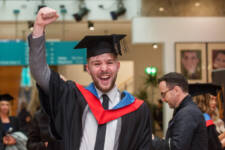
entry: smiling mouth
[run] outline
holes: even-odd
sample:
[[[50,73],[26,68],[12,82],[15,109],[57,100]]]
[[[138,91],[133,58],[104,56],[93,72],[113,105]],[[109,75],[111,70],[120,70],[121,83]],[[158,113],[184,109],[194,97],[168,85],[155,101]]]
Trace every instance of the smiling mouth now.
[[[101,78],[101,80],[106,81],[110,78]]]
[[[104,75],[102,76],[98,79],[105,81],[109,80],[110,79],[110,75]]]

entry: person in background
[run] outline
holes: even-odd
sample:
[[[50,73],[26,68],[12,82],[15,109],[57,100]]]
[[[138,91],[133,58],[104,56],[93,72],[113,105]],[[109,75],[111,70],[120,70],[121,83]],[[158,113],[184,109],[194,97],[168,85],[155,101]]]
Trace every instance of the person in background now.
[[[223,120],[219,117],[218,104],[218,100],[221,99],[221,87],[217,85],[206,84],[204,91],[208,91],[207,95],[206,93],[205,95],[206,103],[207,101],[207,106],[209,106],[207,113],[208,113],[213,122],[216,127],[217,134],[222,145],[223,149],[225,149],[225,125]],[[194,90],[200,93],[204,90],[199,91],[198,89],[192,88]]]
[[[160,128],[161,131],[163,128],[163,124],[162,120],[163,118],[163,114],[162,110],[163,104],[161,98],[160,100],[159,98],[158,103],[153,112],[153,117],[154,119],[158,124]]]
[[[50,121],[48,116],[41,107],[35,114],[31,123],[29,130],[28,138],[27,147],[28,150],[63,150],[63,147],[61,141],[59,141],[53,138],[50,133],[49,126]]]
[[[28,131],[31,125],[31,121],[32,117],[31,115],[27,110],[27,104],[24,100],[21,104],[21,109],[17,117],[18,117],[20,125],[20,128],[23,133],[27,136],[28,135]]]
[[[219,88],[217,90],[219,91],[217,92],[212,93],[206,97],[208,99],[209,103],[209,114],[213,121],[216,127],[217,132],[220,134],[224,133],[225,131],[224,122],[220,117],[219,111],[218,108],[218,102],[219,100],[222,101],[221,98],[222,95],[221,94],[217,94],[223,92],[220,90],[221,88],[220,86],[216,86]]]
[[[0,132],[0,150],[4,150],[6,146],[15,145],[16,143],[16,139],[12,136],[9,134],[14,132],[16,131],[19,131],[19,122],[17,118],[9,115],[10,113],[10,101],[14,99],[13,98],[11,95],[7,94],[1,94],[0,97]]]
[[[161,139],[153,135],[153,148],[156,150],[208,150],[208,143],[207,132],[205,123],[204,118],[201,112],[195,103],[193,102],[191,97],[188,92],[188,82],[182,74],[172,72],[165,75],[159,79],[159,88],[161,93],[161,97],[162,101],[168,103],[169,107],[174,109],[173,116],[169,123],[165,139]]]
[[[189,92],[193,98],[193,100],[198,106],[204,115],[205,120],[207,128],[208,138],[208,146],[209,150],[222,150],[222,145],[220,139],[218,138],[218,134],[216,130],[216,127],[211,117],[212,113],[215,111],[216,105],[214,105],[216,100],[216,96],[215,98],[216,92],[220,87],[212,84],[202,84],[196,83],[198,84],[189,84]]]

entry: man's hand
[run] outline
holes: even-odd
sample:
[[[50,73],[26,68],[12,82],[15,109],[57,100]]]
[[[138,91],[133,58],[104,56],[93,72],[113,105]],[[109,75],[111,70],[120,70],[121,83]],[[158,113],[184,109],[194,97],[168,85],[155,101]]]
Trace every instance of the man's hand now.
[[[34,24],[33,37],[37,38],[38,37],[42,36],[44,32],[44,30],[46,26],[46,25],[50,24],[56,20],[59,16],[56,11],[56,10],[53,9],[48,7],[44,7],[40,9],[36,17],[35,23]]]

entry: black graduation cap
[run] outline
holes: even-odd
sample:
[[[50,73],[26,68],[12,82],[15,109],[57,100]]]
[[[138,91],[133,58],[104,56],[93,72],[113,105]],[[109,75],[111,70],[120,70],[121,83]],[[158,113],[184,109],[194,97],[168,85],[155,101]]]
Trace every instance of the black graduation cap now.
[[[102,35],[86,36],[76,45],[74,49],[83,48],[87,48],[87,58],[94,56],[96,56],[105,53],[114,53],[117,57],[118,53],[120,55],[122,55],[121,48],[120,40],[121,40],[127,35],[123,34],[114,34],[112,35]],[[123,44],[124,48],[126,47]]]
[[[0,97],[0,101],[10,101],[14,99],[10,94],[1,94]]]
[[[216,85],[212,84],[207,84],[201,83],[203,84],[197,83],[195,84],[189,84],[189,93],[191,96],[195,96],[208,93],[213,95],[216,96],[218,91],[221,90],[221,86]]]

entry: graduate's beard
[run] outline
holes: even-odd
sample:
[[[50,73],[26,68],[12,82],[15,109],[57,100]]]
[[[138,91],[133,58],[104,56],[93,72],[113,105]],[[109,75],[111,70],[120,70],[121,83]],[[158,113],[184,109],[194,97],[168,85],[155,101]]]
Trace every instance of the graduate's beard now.
[[[111,90],[114,86],[117,78],[117,73],[112,79],[112,80],[109,87],[107,88],[102,87],[98,81],[97,79],[96,81],[96,79],[92,77],[94,83],[97,89],[104,93],[106,93]]]

